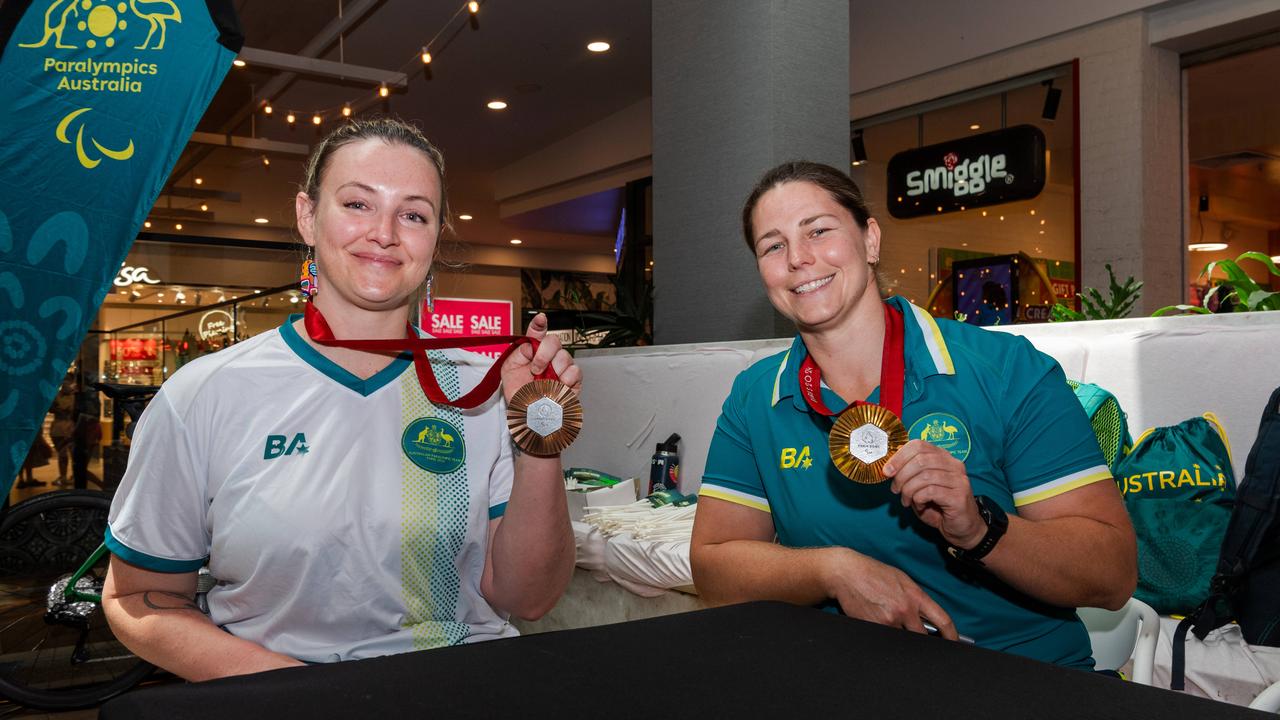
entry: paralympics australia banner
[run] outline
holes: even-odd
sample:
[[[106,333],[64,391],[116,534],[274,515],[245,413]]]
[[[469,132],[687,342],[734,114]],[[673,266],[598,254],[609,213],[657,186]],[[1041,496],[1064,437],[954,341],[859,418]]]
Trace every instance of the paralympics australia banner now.
[[[230,0],[8,0],[0,6],[0,108],[4,131],[0,141],[0,489],[7,493],[102,300],[164,183],[244,41]]]

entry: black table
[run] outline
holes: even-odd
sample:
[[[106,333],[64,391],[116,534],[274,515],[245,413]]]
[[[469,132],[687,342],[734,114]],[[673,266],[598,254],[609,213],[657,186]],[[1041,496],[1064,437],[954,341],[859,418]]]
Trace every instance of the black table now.
[[[771,717],[958,718],[1113,718],[1117,720],[1269,717],[1243,708],[1042,663],[780,603],[753,603],[621,624],[550,633],[339,664],[288,669],[196,684],[173,685],[135,690],[108,703],[101,709],[101,720],[137,719],[356,718],[374,717],[471,718],[558,716],[643,719]]]

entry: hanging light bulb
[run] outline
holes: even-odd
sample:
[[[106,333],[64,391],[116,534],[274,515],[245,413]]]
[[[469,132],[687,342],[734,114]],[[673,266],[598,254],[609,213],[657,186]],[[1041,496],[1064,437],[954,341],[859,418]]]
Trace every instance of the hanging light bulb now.
[[[318,114],[314,114],[312,119],[312,123],[317,126],[322,125],[322,117]]]
[[[389,93],[389,90],[385,83],[382,83],[378,91],[379,97],[384,98],[388,97]]]
[[[286,121],[291,125],[296,122],[296,116],[291,110],[286,116]]]
[[[421,59],[424,65],[430,64],[432,61],[432,56],[427,47],[423,45],[421,52]]]
[[[273,108],[269,102],[264,104],[263,109],[264,114],[269,115],[273,114]]]
[[[478,14],[479,4],[476,0],[471,0],[468,4],[468,8],[471,14]]]
[[[350,117],[352,113],[352,110],[349,103],[344,105],[342,112],[343,117]]]
[[[264,167],[268,167],[270,166],[270,162],[269,157],[263,155],[262,160]]]
[[[203,203],[200,206],[201,211],[204,212],[208,212],[208,205]]]

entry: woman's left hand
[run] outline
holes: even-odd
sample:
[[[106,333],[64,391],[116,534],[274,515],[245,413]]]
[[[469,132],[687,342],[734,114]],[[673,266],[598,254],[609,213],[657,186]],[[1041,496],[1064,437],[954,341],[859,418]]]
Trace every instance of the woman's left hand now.
[[[948,544],[966,549],[976,546],[986,534],[987,528],[978,511],[963,462],[957,459],[945,450],[923,440],[911,440],[889,460],[883,471],[886,477],[892,478],[891,490],[900,494],[902,505],[911,508],[924,523],[939,530]]]
[[[547,334],[548,322],[545,314],[539,313],[531,321],[528,327],[527,336],[539,341],[538,351],[534,352],[532,344],[523,344],[508,356],[501,371],[504,397],[509,402],[519,389],[533,380],[550,365],[555,371],[560,381],[576,391],[580,389],[582,374],[567,351],[563,350],[558,337]]]

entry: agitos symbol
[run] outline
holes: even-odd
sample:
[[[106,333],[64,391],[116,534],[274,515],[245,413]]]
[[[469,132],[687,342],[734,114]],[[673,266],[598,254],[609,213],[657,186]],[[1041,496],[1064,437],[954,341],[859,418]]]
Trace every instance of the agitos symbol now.
[[[102,157],[92,158],[86,153],[84,142],[84,122],[82,121],[77,129],[74,143],[78,160],[82,166],[88,169],[93,169],[100,164]],[[103,146],[95,139],[91,137],[89,141],[102,156],[119,161],[127,160],[134,155],[134,145],[131,139],[126,147],[120,150],[113,150]],[[67,135],[67,128],[73,120],[84,113],[88,112],[92,108],[82,108],[73,111],[62,118],[55,130],[55,136],[61,143],[72,144]]]

